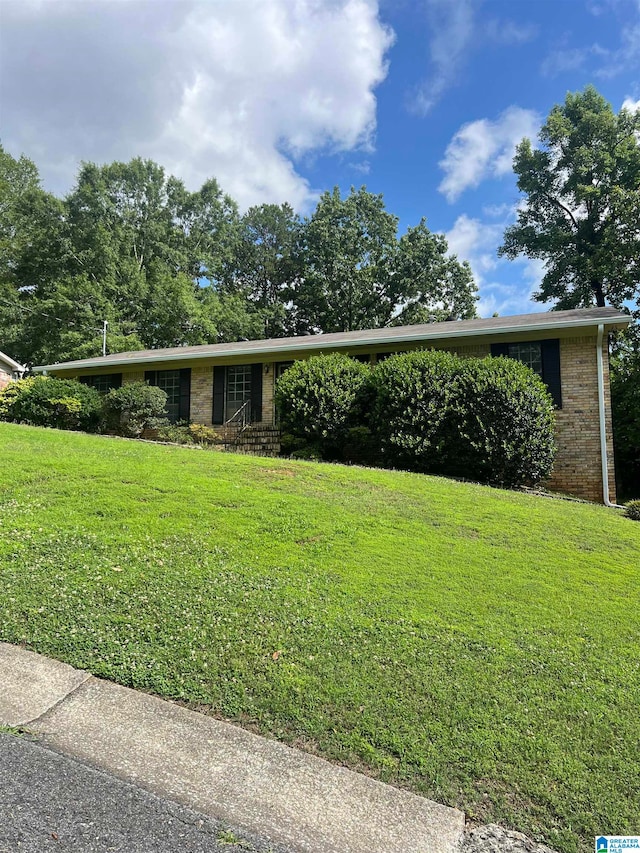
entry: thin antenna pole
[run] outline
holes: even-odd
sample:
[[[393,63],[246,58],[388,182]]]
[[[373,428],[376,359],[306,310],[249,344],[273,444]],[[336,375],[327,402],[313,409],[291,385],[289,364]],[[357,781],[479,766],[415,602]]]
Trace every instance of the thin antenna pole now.
[[[105,319],[103,322],[103,340],[102,355],[106,357],[106,339],[107,327],[108,323]]]

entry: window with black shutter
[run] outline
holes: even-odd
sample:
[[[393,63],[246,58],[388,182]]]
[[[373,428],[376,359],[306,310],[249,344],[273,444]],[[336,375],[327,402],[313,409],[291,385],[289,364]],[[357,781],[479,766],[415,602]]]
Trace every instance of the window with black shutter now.
[[[114,373],[112,374],[102,374],[78,377],[78,381],[96,389],[99,393],[104,394],[108,393],[111,389],[121,387],[122,381],[122,373]]]
[[[503,356],[515,359],[525,364],[541,377],[547,386],[557,409],[562,408],[559,339],[550,339],[550,340],[510,343],[497,343],[491,345],[491,353],[493,357]]]
[[[151,385],[161,388],[167,395],[166,411],[168,420],[174,423],[183,419],[188,419],[189,415],[187,410],[186,418],[183,414],[184,409],[181,405],[182,391],[184,380],[181,381],[182,370],[167,370],[165,371],[145,371],[145,380]],[[190,368],[189,371],[189,384],[190,382]]]

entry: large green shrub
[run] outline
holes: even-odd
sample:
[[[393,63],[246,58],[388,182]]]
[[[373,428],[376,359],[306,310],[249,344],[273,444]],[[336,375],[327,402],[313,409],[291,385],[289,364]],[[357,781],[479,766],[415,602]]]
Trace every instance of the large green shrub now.
[[[553,401],[540,377],[522,363],[510,358],[461,359],[455,383],[455,398],[449,435],[451,450],[448,460],[450,474],[508,487],[541,482],[550,474],[556,451],[554,435],[555,419]]]
[[[363,391],[370,375],[369,367],[344,355],[332,354],[313,357],[305,361],[297,361],[281,376],[276,385],[276,403],[280,421],[283,431],[317,448],[324,458],[342,458],[342,451],[350,429],[362,423]]]
[[[371,426],[379,438],[382,456],[387,464],[424,472],[456,476],[507,486],[539,483],[550,473],[555,453],[553,403],[542,381],[528,368],[513,359],[462,359],[444,352],[422,351],[391,357],[377,366],[371,379],[376,399],[371,410]]]
[[[392,356],[377,364],[372,374],[373,404],[370,410],[370,426],[379,439],[381,457],[386,465],[433,473],[447,472],[446,455],[449,451],[447,440],[451,412],[453,403],[452,396],[459,360],[449,353],[436,351],[426,352],[419,351]]]
[[[10,383],[0,394],[0,420],[65,429],[73,429],[93,431],[99,428],[101,416],[102,400],[100,394],[93,388],[75,381],[42,376],[36,376]]]
[[[139,437],[145,429],[153,429],[165,423],[167,395],[160,387],[151,386],[144,382],[130,382],[108,392],[104,399],[104,415],[106,427],[128,437]]]

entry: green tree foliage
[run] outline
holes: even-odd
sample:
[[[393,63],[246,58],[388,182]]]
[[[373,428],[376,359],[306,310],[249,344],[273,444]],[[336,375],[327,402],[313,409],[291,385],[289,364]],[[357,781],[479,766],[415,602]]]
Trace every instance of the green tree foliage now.
[[[383,326],[389,322],[400,299],[396,277],[392,275],[397,251],[397,218],[385,210],[382,196],[368,193],[364,187],[354,190],[343,200],[338,187],[322,195],[315,211],[305,225],[302,242],[304,273],[294,292],[296,329],[329,332],[346,331]]]
[[[537,300],[544,302],[554,301],[554,308],[563,309],[610,304],[621,308],[625,300],[638,300],[640,276],[640,148],[637,135],[640,130],[640,114],[623,109],[616,115],[608,102],[590,85],[581,93],[568,94],[564,104],[553,107],[539,134],[540,147],[534,149],[527,138],[518,145],[514,163],[519,189],[526,197],[515,224],[507,228],[500,254],[513,259],[522,254],[545,261],[545,273]]]
[[[360,187],[343,199],[338,188],[323,194],[313,215],[303,225],[300,250],[302,262],[300,276],[293,291],[293,327],[298,331],[334,332],[475,316],[476,289],[469,265],[447,255],[448,248],[444,236],[429,233],[424,221],[397,240],[397,218],[385,210],[383,198]]]
[[[322,196],[313,215],[302,220],[288,204],[255,206],[240,217],[236,205],[211,178],[195,193],[153,161],[137,158],[127,163],[82,164],[73,190],[62,200],[42,191],[36,166],[26,158],[14,159],[0,147],[0,340],[5,350],[29,366],[101,354],[103,323],[107,321],[107,352],[353,329],[473,316],[477,293],[468,266],[448,256],[445,238],[430,233],[423,222],[398,241],[397,218],[386,211],[382,198],[361,188],[343,199],[337,189]]]
[[[471,319],[476,317],[477,288],[468,262],[460,262],[456,256],[448,255],[448,245],[443,235],[430,233],[423,218],[417,227],[412,227],[400,238],[394,273],[398,283],[398,290],[402,304],[401,310],[391,321],[390,325],[406,325],[456,319]]]
[[[281,205],[267,204],[251,207],[241,219],[240,228],[240,238],[237,243],[232,275],[230,282],[234,292],[242,294],[249,304],[261,318],[264,337],[278,337],[288,333],[288,314],[287,305],[301,276],[301,261],[299,253],[299,243],[302,231],[302,220],[287,203]]]

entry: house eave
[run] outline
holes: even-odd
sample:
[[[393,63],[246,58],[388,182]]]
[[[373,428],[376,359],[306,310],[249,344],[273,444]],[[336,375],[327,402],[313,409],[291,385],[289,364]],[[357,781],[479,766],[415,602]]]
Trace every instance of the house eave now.
[[[427,333],[423,331],[415,334],[398,334],[398,327],[389,329],[387,335],[380,335],[381,330],[371,330],[377,333],[367,338],[329,340],[323,335],[300,337],[294,345],[291,338],[266,340],[263,346],[250,346],[216,351],[217,345],[212,345],[212,350],[200,349],[195,353],[192,348],[185,348],[184,354],[173,352],[167,354],[158,349],[158,355],[146,353],[138,358],[133,354],[123,359],[111,356],[32,367],[33,372],[64,371],[130,366],[168,362],[178,363],[189,361],[261,356],[282,353],[336,350],[421,342],[496,337],[592,328],[596,331],[599,324],[612,328],[624,328],[632,321],[628,315],[621,313],[601,318],[591,316],[558,321],[550,311],[548,322],[522,323],[499,327],[473,328],[461,328],[458,322],[440,323]]]

